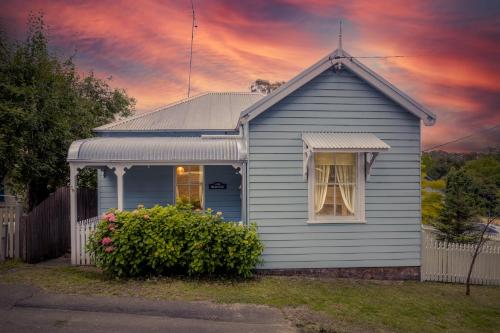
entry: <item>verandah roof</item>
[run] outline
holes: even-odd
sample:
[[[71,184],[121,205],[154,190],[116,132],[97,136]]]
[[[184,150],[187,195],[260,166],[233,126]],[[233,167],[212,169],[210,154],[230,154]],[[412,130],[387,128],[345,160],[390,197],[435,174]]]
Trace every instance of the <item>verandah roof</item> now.
[[[73,142],[69,149],[68,156],[68,162],[167,162],[171,163],[176,162],[222,162],[241,161],[246,159],[246,155],[243,146],[242,139],[235,137],[229,137],[225,138],[217,137],[213,138],[207,137],[97,137]]]

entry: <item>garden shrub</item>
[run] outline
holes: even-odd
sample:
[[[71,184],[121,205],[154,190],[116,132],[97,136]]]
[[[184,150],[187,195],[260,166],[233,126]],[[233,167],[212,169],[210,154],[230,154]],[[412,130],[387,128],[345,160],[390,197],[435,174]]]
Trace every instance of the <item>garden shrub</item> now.
[[[115,277],[142,277],[154,275],[166,275],[177,274],[193,276],[234,276],[247,278],[251,276],[253,270],[260,261],[260,256],[263,251],[263,246],[259,238],[256,225],[245,226],[239,223],[224,221],[220,212],[215,214],[209,209],[205,211],[193,211],[190,206],[182,205],[157,206],[148,209],[140,206],[134,211],[111,211],[104,215],[87,245],[98,267]]]

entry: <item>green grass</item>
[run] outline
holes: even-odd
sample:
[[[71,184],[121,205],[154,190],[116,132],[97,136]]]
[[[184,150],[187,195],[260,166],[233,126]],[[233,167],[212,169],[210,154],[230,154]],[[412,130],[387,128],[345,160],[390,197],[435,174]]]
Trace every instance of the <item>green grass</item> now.
[[[7,283],[22,283],[34,285],[51,292],[72,294],[133,296],[157,299],[180,300],[207,300],[220,303],[245,303],[264,304],[280,308],[304,331],[344,332],[498,332],[500,325],[500,287],[473,286],[471,297],[464,296],[464,285],[411,282],[362,281],[338,279],[323,279],[280,277],[259,277],[249,281],[232,281],[194,280],[174,278],[163,278],[144,280],[116,280],[108,279],[95,268],[60,267],[48,267],[9,263],[0,265],[0,281]]]

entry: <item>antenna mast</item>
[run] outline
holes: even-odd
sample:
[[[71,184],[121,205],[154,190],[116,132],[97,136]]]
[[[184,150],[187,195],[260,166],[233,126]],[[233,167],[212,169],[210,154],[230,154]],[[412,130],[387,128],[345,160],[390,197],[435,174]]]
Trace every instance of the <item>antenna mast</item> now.
[[[340,20],[339,23],[339,34],[338,49],[342,56],[343,51],[342,48],[342,20]]]
[[[338,49],[337,55],[338,59],[338,69],[339,71],[342,67],[342,59],[343,55],[342,42],[342,19],[340,19],[339,24]]]
[[[193,0],[191,0],[192,12],[192,27],[191,40],[190,53],[189,68],[188,87],[187,95],[188,99],[190,97],[191,83],[192,60],[193,45],[194,37],[194,29],[198,26],[196,25],[195,24],[195,12]]]

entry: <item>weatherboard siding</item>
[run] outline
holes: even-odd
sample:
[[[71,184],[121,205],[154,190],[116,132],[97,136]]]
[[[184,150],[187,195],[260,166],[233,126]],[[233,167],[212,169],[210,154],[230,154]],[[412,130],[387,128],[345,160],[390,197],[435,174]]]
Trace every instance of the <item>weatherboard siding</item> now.
[[[173,166],[134,166],[124,174],[124,209],[129,210],[135,209],[138,204],[142,204],[146,207],[151,207],[157,204],[164,205],[174,203],[173,186]],[[111,208],[117,208],[117,200],[116,177],[112,171],[107,170],[104,177],[102,170],[99,172],[98,181],[98,204],[99,212],[102,213]]]
[[[146,207],[151,207],[157,204],[165,205],[174,203],[174,167],[170,166],[134,166],[124,174],[124,209],[129,210],[135,209],[138,204],[142,204]],[[205,166],[205,206],[212,209],[214,212],[221,211],[225,220],[230,221],[241,221],[241,198],[240,193],[241,177],[232,166]],[[98,203],[99,213],[101,214],[112,208],[117,208],[117,200],[116,177],[112,171],[106,170],[105,172],[99,171],[98,176]],[[227,189],[209,189],[209,184],[218,181],[227,184]]]
[[[205,166],[205,207],[211,209],[216,212],[221,211],[226,221],[241,221],[241,197],[240,193],[241,177],[232,166]],[[209,189],[209,184],[216,182],[221,182],[227,185],[227,189]]]
[[[265,246],[263,268],[379,267],[392,266],[420,266],[420,119],[403,109],[351,73],[345,70],[340,73],[326,71],[251,121],[249,127],[249,190],[248,194],[249,220],[258,223],[260,234]],[[343,132],[356,131],[373,133],[391,146],[390,150],[379,155],[366,182],[365,202],[366,206],[366,224],[308,224],[308,185],[302,174],[302,146],[301,133],[306,131],[332,131]]]

